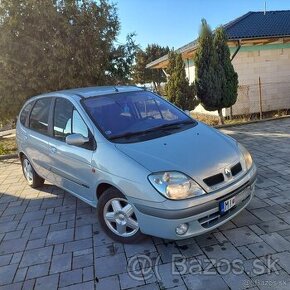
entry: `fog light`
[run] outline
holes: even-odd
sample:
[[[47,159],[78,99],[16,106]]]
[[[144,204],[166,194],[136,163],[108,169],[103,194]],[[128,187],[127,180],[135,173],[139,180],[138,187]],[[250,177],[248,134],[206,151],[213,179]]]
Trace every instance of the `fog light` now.
[[[176,234],[181,235],[183,235],[187,232],[188,228],[188,224],[186,223],[182,223],[184,224],[181,224],[177,226],[175,232],[176,230]]]

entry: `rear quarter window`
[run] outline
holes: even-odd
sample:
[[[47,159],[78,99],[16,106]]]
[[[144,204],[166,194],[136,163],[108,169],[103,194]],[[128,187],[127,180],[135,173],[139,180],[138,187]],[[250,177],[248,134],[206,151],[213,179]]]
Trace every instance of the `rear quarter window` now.
[[[30,111],[32,107],[32,102],[28,103],[28,104],[24,106],[23,110],[21,111],[20,118],[20,123],[25,126],[26,126],[26,121]]]
[[[40,133],[44,134],[48,134],[48,124],[51,101],[51,99],[49,98],[44,98],[37,100],[33,108],[32,109],[30,116],[29,125],[30,128]]]

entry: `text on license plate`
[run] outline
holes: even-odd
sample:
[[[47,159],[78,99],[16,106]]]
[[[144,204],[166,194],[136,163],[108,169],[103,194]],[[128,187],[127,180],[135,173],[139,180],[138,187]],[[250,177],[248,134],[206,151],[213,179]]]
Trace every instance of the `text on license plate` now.
[[[229,199],[224,201],[220,202],[220,212],[223,213],[224,213],[230,209],[235,206],[235,197],[233,197]]]

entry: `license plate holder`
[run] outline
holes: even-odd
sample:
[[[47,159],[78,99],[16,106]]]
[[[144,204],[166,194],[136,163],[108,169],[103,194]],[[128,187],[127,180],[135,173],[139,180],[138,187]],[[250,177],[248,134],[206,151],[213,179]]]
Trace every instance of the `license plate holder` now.
[[[236,202],[235,197],[236,196],[232,197],[226,200],[220,202],[219,205],[219,209],[221,214],[225,214],[225,213],[236,205]]]

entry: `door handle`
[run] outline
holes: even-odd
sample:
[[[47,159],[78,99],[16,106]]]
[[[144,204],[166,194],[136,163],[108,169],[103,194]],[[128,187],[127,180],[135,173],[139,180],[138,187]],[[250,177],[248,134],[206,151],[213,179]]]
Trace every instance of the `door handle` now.
[[[56,147],[51,146],[50,149],[51,153],[55,154],[57,151]]]

